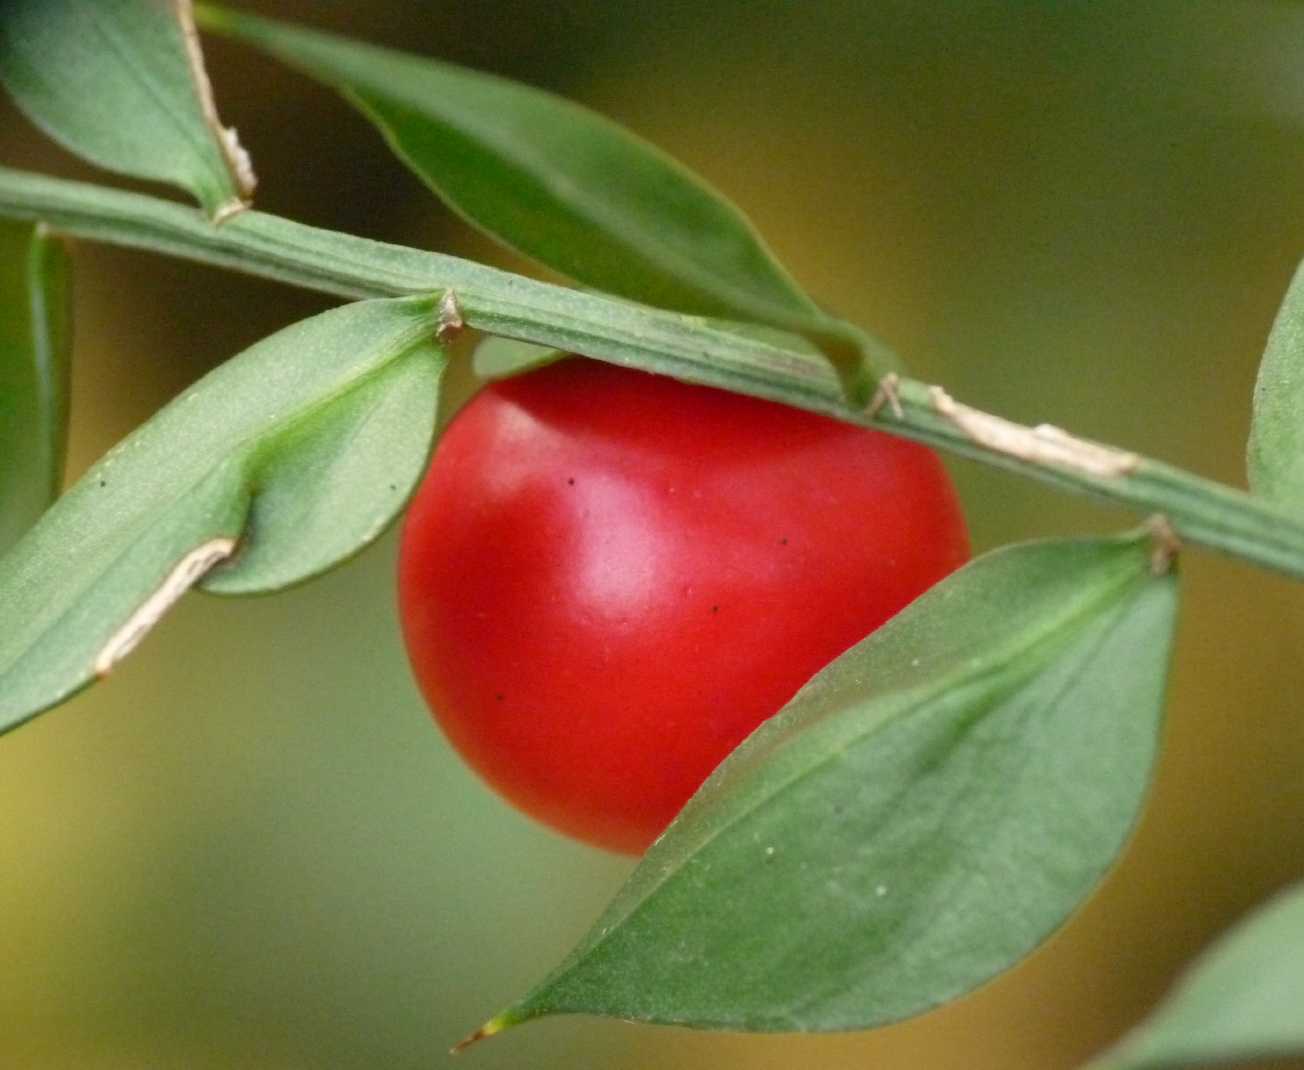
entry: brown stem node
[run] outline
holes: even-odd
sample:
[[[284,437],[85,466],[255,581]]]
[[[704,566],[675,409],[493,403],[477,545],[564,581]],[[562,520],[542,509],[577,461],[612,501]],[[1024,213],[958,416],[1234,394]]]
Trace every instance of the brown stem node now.
[[[900,402],[898,387],[901,378],[895,373],[889,372],[880,379],[877,388],[866,409],[867,414],[870,419],[875,419],[885,405],[889,407],[894,417],[898,420],[904,419],[904,411]]]
[[[1152,549],[1150,563],[1152,575],[1161,576],[1169,573],[1182,548],[1182,541],[1170,521],[1164,514],[1157,513],[1146,519],[1144,526],[1152,537]]]
[[[438,307],[438,326],[436,332],[436,338],[440,345],[447,346],[461,333],[465,326],[460,306],[454,291],[450,289],[444,292]]]

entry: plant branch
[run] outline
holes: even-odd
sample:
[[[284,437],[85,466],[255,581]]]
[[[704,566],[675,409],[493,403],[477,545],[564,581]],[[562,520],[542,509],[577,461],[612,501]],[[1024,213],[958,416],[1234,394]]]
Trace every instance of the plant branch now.
[[[794,342],[792,348],[756,340],[713,322],[536,281],[453,257],[305,226],[279,217],[248,210],[217,227],[192,208],[146,196],[0,168],[0,215],[44,222],[63,234],[151,250],[261,276],[349,298],[452,292],[465,325],[488,333],[516,338],[778,401],[867,426],[875,426],[975,460],[1146,513],[1163,513],[1178,538],[1304,579],[1304,524],[1266,501],[1152,460],[1080,440],[1052,428],[1025,428],[956,403],[937,387],[905,379],[888,379],[868,411],[849,408],[829,365]]]

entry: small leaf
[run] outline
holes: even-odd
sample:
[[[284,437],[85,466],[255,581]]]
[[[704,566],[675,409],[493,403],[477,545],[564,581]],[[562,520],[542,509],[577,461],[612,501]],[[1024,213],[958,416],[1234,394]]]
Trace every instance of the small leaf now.
[[[379,127],[403,161],[454,209],[478,227],[528,256],[589,286],[655,306],[703,315],[763,322],[810,337],[830,358],[846,383],[862,400],[873,378],[898,368],[896,358],[882,345],[848,324],[824,314],[779,265],[743,214],[702,180],[646,142],[587,109],[543,91],[456,66],[244,14],[203,6],[198,13],[203,26],[242,38],[343,92]]]
[[[1261,362],[1253,396],[1253,412],[1248,449],[1248,470],[1250,485],[1256,494],[1297,510],[1304,509],[1304,268],[1303,264],[1295,275],[1276,318]]]
[[[0,554],[14,543],[52,502],[60,490],[66,450],[71,336],[70,269],[64,246],[39,226],[0,223]]]
[[[493,380],[511,377],[556,361],[568,355],[563,351],[518,340],[488,335],[476,346],[473,357],[473,365],[476,376],[484,380]]]
[[[717,770],[646,857],[586,938],[542,985],[486,1026],[485,1035],[541,1015],[582,1012],[646,1021],[754,1031],[862,1030],[912,1016],[969,991],[1033,951],[1083,900],[1118,854],[1137,816],[1155,754],[1176,599],[1174,578],[1153,576],[1144,539],[1037,542],[989,554],[947,579],[815,677],[780,714],[760,728]]]
[[[233,131],[220,126],[194,28],[190,0],[5,0],[0,16],[0,79],[29,118],[70,150],[105,168],[182,187],[194,195],[211,218],[221,218],[241,208],[253,192],[254,176]]]
[[[248,593],[276,589],[317,575],[373,540],[401,509],[424,468],[434,427],[436,391],[444,357],[433,341],[439,319],[434,298],[417,297],[354,303],[286,328],[213,371],[107,454],[0,562],[0,732],[13,727],[109,671],[180,594],[197,582],[213,592]]]
[[[1156,1012],[1115,1050],[1090,1065],[1097,1070],[1174,1070],[1181,1067],[1304,1055],[1304,885],[1297,885],[1248,916],[1205,953]]]

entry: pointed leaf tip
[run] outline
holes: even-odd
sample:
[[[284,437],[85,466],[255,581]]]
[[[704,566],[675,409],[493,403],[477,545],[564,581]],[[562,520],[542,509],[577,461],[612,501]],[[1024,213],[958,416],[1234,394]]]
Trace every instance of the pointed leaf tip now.
[[[919,1013],[966,993],[1029,954],[1081,904],[1122,849],[1148,786],[1156,747],[1175,609],[1174,579],[1152,574],[1148,533],[1120,539],[1036,542],[988,554],[946,580],[820,673],[719,768],[650,851],[608,909],[566,961],[507,1013],[517,1020],[550,1014],[583,1013],[704,1028],[809,1032],[874,1028]]]
[[[476,1043],[493,1036],[503,1031],[514,1023],[504,1014],[490,1020],[473,1032],[455,1044],[450,1050],[450,1055],[458,1055]]]

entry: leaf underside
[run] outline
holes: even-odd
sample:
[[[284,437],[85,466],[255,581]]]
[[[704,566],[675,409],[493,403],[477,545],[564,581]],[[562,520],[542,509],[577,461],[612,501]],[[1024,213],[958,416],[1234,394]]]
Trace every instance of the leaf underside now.
[[[236,544],[235,556],[203,575],[202,587],[221,593],[252,593],[279,589],[327,570],[374,539],[399,512],[423,471],[433,432],[442,353],[434,343],[438,309],[432,297],[357,302],[287,327],[216,369],[105,455],[0,562],[0,603],[6,610],[0,636],[0,731],[12,728],[83,687],[134,644],[133,632],[152,623],[151,606],[163,599],[200,548]],[[172,594],[201,579],[197,572]]]
[[[1151,576],[1145,541],[1121,539],[1036,543],[992,553],[948,579],[821,673],[723,764],[646,857],[590,934],[546,981],[487,1026],[487,1033],[545,1014],[584,1012],[638,1020],[753,1031],[827,1031],[871,1028],[919,1013],[974,988],[1031,952],[1079,906],[1118,854],[1138,814],[1154,760],[1175,607],[1175,581]]]

